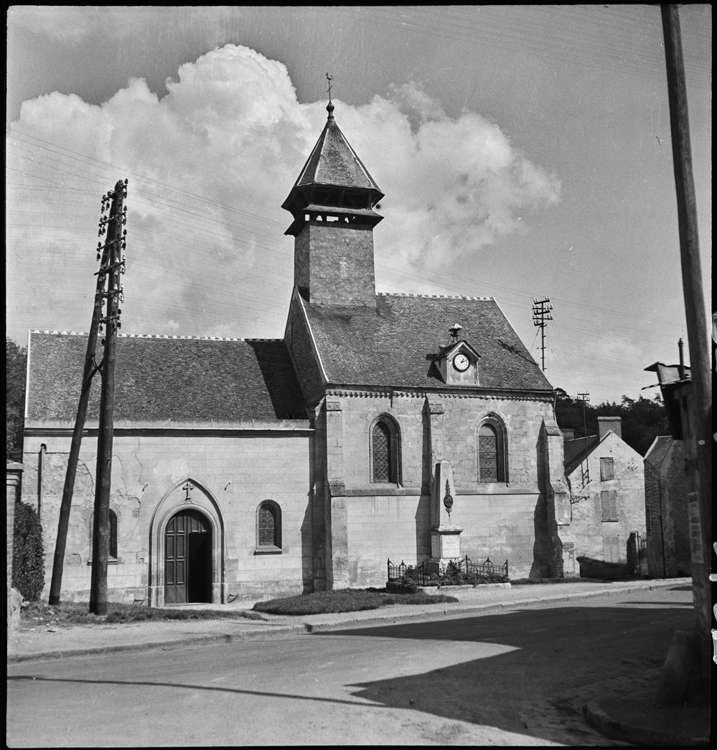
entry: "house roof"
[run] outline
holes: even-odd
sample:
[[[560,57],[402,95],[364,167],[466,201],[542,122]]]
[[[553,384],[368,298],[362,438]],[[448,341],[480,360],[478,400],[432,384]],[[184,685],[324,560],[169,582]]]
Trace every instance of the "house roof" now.
[[[568,475],[590,454],[599,443],[601,439],[596,435],[582,437],[564,441],[564,460],[565,474]]]
[[[120,335],[117,341],[114,420],[233,422],[247,420],[282,420],[288,418],[307,419],[299,385],[284,342],[280,340],[229,340],[153,337]],[[27,407],[29,420],[75,421],[87,343],[87,335],[32,332],[29,346]],[[96,419],[99,413],[99,377],[92,387],[87,419]],[[99,345],[97,359],[103,355]]]
[[[643,461],[656,468],[663,462],[669,451],[674,441],[673,436],[657,436],[654,440],[651,446],[645,456]]]
[[[462,336],[481,356],[479,367],[479,388],[522,389],[552,391],[552,387],[513,329],[493,298],[454,297],[378,294],[375,308],[313,306],[305,300],[301,299],[328,381],[335,384],[417,387],[446,387],[433,360],[447,341],[449,329],[458,321],[463,327]]]
[[[298,187],[314,184],[320,184],[346,188],[361,188],[374,190],[383,195],[366,168],[350,145],[331,114],[330,114],[325,126],[298,178],[292,191]]]

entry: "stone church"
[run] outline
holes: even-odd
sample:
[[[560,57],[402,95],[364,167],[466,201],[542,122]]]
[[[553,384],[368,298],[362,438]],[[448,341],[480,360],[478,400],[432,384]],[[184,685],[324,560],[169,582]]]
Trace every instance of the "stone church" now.
[[[569,495],[563,473],[563,439],[554,417],[554,391],[493,298],[376,293],[372,229],[384,218],[375,209],[383,194],[339,128],[329,102],[327,123],[283,206],[293,217],[287,233],[295,238],[294,285],[283,339],[227,339],[123,334],[118,338],[111,506],[110,599],[159,605],[178,602],[222,602],[280,594],[385,584],[387,559],[409,563],[469,556],[474,562],[508,560],[511,578],[575,574]],[[85,333],[34,332],[29,335],[23,500],[39,509],[46,539],[47,585],[87,340]],[[88,600],[99,388],[94,386],[73,499],[63,579],[63,598]]]

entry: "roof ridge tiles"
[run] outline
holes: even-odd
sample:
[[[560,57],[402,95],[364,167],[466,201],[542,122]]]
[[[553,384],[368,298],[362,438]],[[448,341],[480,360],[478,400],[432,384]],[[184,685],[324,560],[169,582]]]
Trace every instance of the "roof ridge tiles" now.
[[[396,292],[377,292],[377,296],[392,297],[430,298],[451,299],[473,300],[490,301],[494,301],[494,297],[490,296],[479,296],[457,295],[424,294],[405,293]]]
[[[29,333],[34,334],[61,335],[71,335],[86,336],[89,334],[87,332],[75,331],[61,331],[53,330],[55,331],[36,329],[29,329]]]
[[[233,337],[222,337],[179,335],[151,334],[135,333],[118,333],[118,337],[125,338],[137,338],[179,340],[230,341],[283,341],[283,338],[255,338]],[[88,332],[76,331],[66,331],[33,329],[29,329],[29,333],[34,334],[38,334],[64,336],[89,336]]]

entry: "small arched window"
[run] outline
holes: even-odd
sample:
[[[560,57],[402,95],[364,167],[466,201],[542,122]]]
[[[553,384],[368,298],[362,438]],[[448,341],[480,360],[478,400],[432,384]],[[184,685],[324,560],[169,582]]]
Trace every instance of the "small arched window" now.
[[[117,540],[118,536],[117,514],[111,508],[109,511],[110,538],[109,551],[108,557],[110,561],[116,562],[117,558],[118,548]],[[90,517],[90,556],[89,560],[91,563],[92,557],[94,522],[94,511]]]
[[[384,414],[373,424],[371,432],[371,480],[375,483],[399,483],[400,449],[400,444],[398,427],[394,420]]]
[[[259,506],[257,514],[257,547],[267,549],[281,549],[282,544],[281,521],[281,510],[277,503],[270,500],[266,500]]]
[[[483,483],[502,483],[507,482],[507,476],[505,456],[505,439],[503,426],[497,419],[491,418],[480,425],[478,433],[478,482]]]

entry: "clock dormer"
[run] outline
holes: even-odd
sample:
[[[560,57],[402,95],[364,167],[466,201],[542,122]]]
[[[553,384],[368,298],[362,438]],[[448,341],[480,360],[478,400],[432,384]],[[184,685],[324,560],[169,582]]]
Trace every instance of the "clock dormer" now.
[[[442,347],[434,362],[444,382],[449,385],[463,385],[472,386],[479,385],[479,371],[478,366],[480,355],[468,342],[463,339],[458,340],[457,336],[460,326],[454,326],[451,330],[453,341],[446,346]]]

